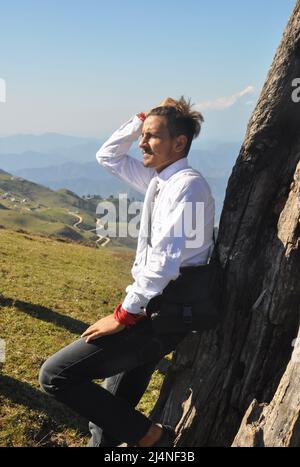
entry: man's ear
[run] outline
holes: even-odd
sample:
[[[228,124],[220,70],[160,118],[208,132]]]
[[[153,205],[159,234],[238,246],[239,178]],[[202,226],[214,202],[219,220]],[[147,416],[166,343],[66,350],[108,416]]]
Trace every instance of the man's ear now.
[[[175,151],[178,152],[182,152],[185,148],[187,144],[187,137],[185,135],[181,135],[176,138]]]

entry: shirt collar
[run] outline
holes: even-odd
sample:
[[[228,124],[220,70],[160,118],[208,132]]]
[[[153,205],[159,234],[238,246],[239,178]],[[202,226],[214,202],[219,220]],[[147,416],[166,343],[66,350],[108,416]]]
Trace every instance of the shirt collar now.
[[[179,171],[189,167],[188,162],[186,157],[184,157],[171,164],[164,169],[158,174],[157,175],[158,182],[165,181],[166,181],[173,175]]]

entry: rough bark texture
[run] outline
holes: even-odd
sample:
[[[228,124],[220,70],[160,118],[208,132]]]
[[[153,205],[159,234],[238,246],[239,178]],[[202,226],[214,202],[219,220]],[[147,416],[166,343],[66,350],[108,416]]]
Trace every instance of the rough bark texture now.
[[[254,437],[260,445],[300,445],[299,414],[299,380],[300,364],[292,363],[288,366],[293,349],[292,344],[298,333],[300,308],[300,132],[300,104],[292,101],[292,81],[300,76],[300,0],[298,0],[282,39],[256,107],[249,122],[244,142],[228,183],[218,238],[219,257],[225,273],[224,316],[217,330],[200,335],[192,334],[179,347],[165,381],[158,401],[152,415],[153,419],[177,426],[177,446],[230,446],[238,432],[245,413],[248,410],[234,445],[255,445],[249,439],[249,424],[253,418],[259,428]],[[292,403],[291,413],[280,416],[276,412],[281,399],[287,404]],[[281,423],[292,423],[282,431]],[[264,409],[259,408],[258,404],[270,404]],[[272,429],[272,420],[276,420],[276,430]],[[264,416],[264,427],[260,422]]]
[[[291,360],[276,392],[273,399],[270,404],[258,404],[256,400],[252,402],[245,415],[239,431],[233,443],[233,447],[299,447],[300,431],[300,373],[299,369],[300,359],[300,330]]]

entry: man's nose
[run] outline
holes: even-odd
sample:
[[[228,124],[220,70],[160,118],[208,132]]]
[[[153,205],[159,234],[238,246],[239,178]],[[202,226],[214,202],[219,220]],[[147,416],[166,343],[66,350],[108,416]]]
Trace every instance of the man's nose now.
[[[148,145],[148,142],[146,138],[144,137],[142,137],[140,141],[139,146],[141,148],[143,148]]]

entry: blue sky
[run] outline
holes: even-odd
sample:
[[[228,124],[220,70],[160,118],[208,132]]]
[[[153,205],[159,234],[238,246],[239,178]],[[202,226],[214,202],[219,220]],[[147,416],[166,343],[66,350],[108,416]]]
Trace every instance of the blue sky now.
[[[205,119],[202,138],[224,141],[241,140],[245,134],[246,125],[255,104],[285,27],[295,4],[295,0],[186,0],[179,2],[172,0],[135,1],[103,0],[11,0],[1,4],[0,31],[0,78],[5,79],[7,88],[6,104],[0,103],[0,134],[57,132],[79,136],[105,137],[135,112],[153,107],[165,96],[179,97],[182,93],[202,108]]]

